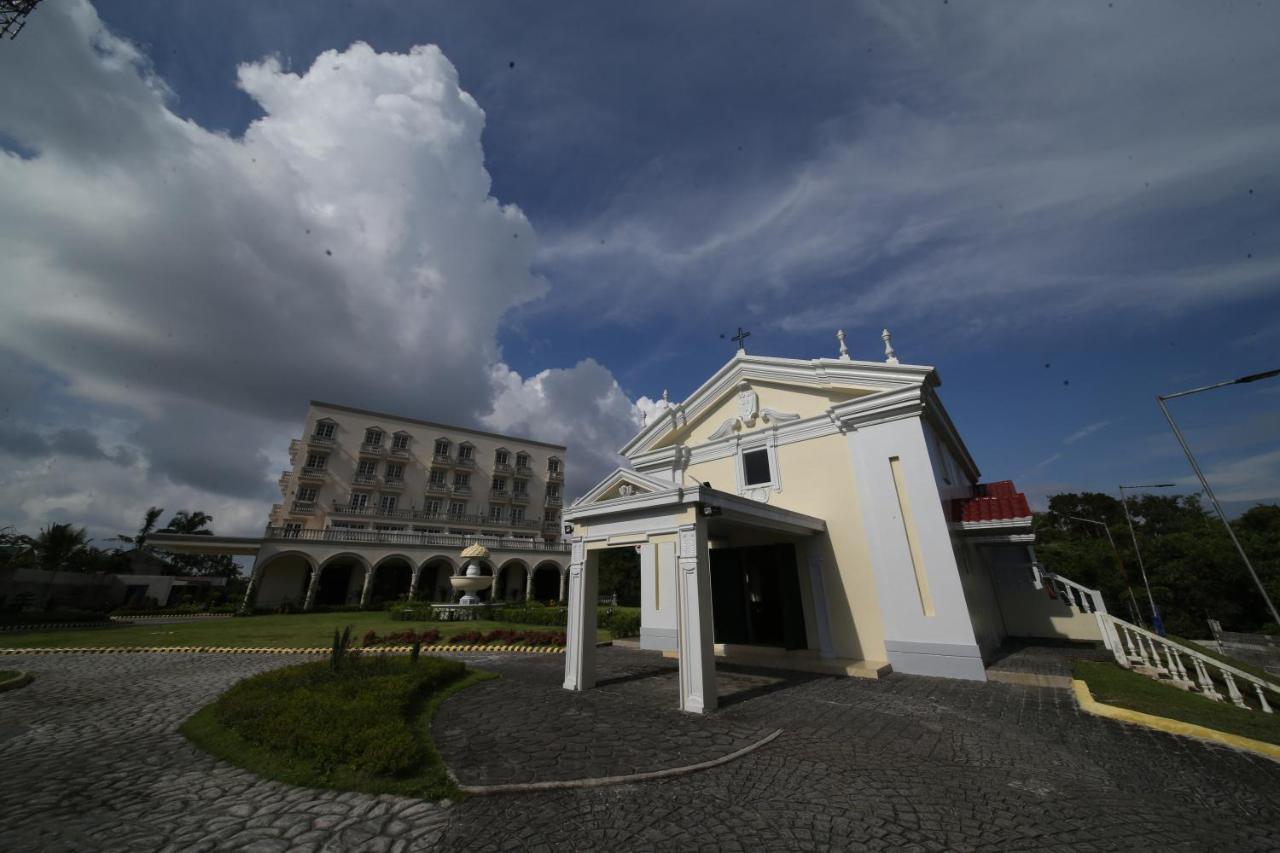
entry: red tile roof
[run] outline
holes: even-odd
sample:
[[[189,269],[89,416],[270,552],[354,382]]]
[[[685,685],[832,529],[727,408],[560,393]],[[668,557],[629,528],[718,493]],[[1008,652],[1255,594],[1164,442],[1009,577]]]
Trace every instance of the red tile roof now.
[[[1025,494],[1018,492],[1011,480],[975,485],[975,495],[967,498],[951,500],[951,521],[968,523],[973,522],[994,522],[1028,518],[1032,514]]]

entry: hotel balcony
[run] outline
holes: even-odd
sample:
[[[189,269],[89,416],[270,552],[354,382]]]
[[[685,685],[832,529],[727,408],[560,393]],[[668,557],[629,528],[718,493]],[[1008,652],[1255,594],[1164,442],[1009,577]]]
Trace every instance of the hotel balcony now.
[[[470,485],[454,485],[452,488],[452,492],[457,495],[470,495],[472,491]]]
[[[492,499],[505,500],[510,499],[511,493],[504,489],[491,489],[488,496]]]
[[[517,504],[527,504],[529,501],[529,496],[527,492],[513,492],[510,499]]]
[[[406,484],[402,477],[388,477],[383,479],[383,489],[388,490],[402,490]]]
[[[428,482],[427,487],[427,491],[438,493],[447,493],[451,490],[446,482]]]
[[[328,448],[333,447],[336,442],[335,438],[317,435],[314,434],[307,437],[306,441],[309,447]]]
[[[393,446],[389,450],[390,457],[399,458],[407,458],[411,455],[408,446],[402,447],[397,447]]]
[[[495,474],[511,474],[514,469],[509,463],[495,463],[493,470]]]
[[[278,485],[283,495],[287,492],[291,476],[293,471],[287,470],[283,472],[278,480]]]
[[[269,526],[265,532],[265,538],[329,542],[381,543],[414,546],[439,547],[459,549],[478,542],[494,550],[541,551],[563,553],[569,553],[570,547],[565,544],[526,539],[510,539],[502,537],[442,534],[412,531],[356,530],[341,528],[307,529],[289,529],[279,526]]]
[[[366,442],[361,444],[360,454],[370,456],[381,456],[385,454],[386,450],[386,446],[382,444],[374,444]]]
[[[326,469],[321,467],[303,467],[299,472],[299,479],[305,481],[322,481],[325,477],[326,473]]]
[[[563,502],[562,496],[558,495],[547,495],[545,498],[545,505],[550,506],[561,506]]]
[[[271,509],[270,514],[272,518],[278,517],[283,510],[283,504],[276,503],[273,504]]]
[[[370,474],[359,474],[359,473],[353,476],[353,484],[365,486],[373,486],[377,484],[377,479],[376,475]]]
[[[298,453],[303,449],[304,443],[299,439],[291,439],[289,446],[289,457],[291,463],[296,463]]]
[[[292,502],[290,513],[294,515],[313,515],[318,507],[314,501],[298,501],[296,500]]]
[[[459,457],[455,463],[458,467],[473,468],[475,467],[475,460],[473,456],[467,457]]]
[[[563,471],[548,471],[547,478],[548,482],[558,482],[563,481],[564,476]]]
[[[432,461],[435,464],[448,466],[453,464],[453,457],[448,454],[441,454],[437,453],[433,455]]]
[[[561,522],[557,520],[545,520],[542,524],[541,530],[545,533],[549,533],[558,534],[560,531],[560,526]]]
[[[527,465],[517,465],[514,470],[516,476],[528,478],[533,476],[533,470]]]

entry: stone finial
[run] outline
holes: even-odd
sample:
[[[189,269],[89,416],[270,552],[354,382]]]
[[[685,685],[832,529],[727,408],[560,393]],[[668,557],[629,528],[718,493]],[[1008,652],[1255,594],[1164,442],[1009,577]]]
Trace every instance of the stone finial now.
[[[647,427],[647,414],[642,408],[640,411],[641,428],[643,429]]]
[[[839,356],[840,360],[851,360],[849,352],[845,342],[845,335],[842,329],[835,332],[839,343]]]
[[[891,342],[891,335],[889,329],[883,329],[881,337],[884,342],[885,348],[886,363],[893,364],[898,364],[899,362]]]
[[[662,401],[669,405],[669,397],[668,390],[664,389],[662,393]]]

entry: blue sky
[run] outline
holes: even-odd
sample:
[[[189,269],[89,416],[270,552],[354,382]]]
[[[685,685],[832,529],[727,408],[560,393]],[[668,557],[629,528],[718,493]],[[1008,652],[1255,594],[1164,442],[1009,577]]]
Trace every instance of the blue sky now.
[[[987,479],[1014,478],[1038,505],[1051,492],[1191,478],[1153,402],[1154,395],[1280,365],[1280,91],[1279,10],[1258,4],[1076,3],[815,3],[792,9],[764,3],[631,4],[103,2],[47,2],[17,41],[0,45],[0,72],[41,64],[26,94],[0,94],[0,138],[11,153],[0,173],[10,215],[44,227],[19,232],[0,382],[9,392],[0,476],[10,482],[0,521],[32,528],[60,513],[105,530],[153,502],[200,504],[239,532],[261,524],[289,437],[311,396],[561,439],[578,454],[576,492],[606,467],[648,398],[685,396],[734,351],[719,335],[747,326],[751,352],[798,357],[835,356],[834,329],[844,328],[854,357],[880,359],[879,329],[889,326],[902,361],[938,366],[944,399]],[[1237,508],[1280,497],[1280,380],[1179,401],[1175,409],[1225,497]],[[51,294],[94,301],[94,311],[54,313],[32,307]],[[390,90],[411,93],[393,125],[379,125]],[[95,473],[64,478],[65,460],[92,461]],[[446,97],[415,101],[425,79]],[[323,233],[330,256],[306,248]]]

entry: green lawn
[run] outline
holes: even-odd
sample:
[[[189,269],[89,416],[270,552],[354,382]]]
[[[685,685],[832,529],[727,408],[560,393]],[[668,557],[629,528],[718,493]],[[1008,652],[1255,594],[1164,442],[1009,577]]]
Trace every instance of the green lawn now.
[[[1280,713],[1265,714],[1258,710],[1245,711],[1228,702],[1217,702],[1127,670],[1113,663],[1075,661],[1074,676],[1086,682],[1095,699],[1103,703],[1198,725],[1274,744],[1280,744]]]
[[[0,682],[6,681],[16,677],[20,674],[16,671],[4,670],[0,670]]]
[[[493,621],[443,622],[397,621],[386,611],[349,612],[260,616],[165,624],[136,624],[128,627],[51,631],[0,636],[0,648],[184,646],[268,647],[329,647],[335,630],[351,625],[355,645],[369,629],[384,634],[412,629],[416,631],[434,627],[445,638],[468,631],[486,632],[501,628],[528,631],[558,631],[564,629]],[[599,640],[610,640],[609,632],[601,630],[596,632]]]
[[[469,672],[457,662],[425,656],[414,666],[404,657],[347,661],[339,672],[330,672],[328,662],[301,665],[254,676],[239,683],[183,723],[179,730],[191,741],[214,756],[263,777],[293,785],[437,799],[460,796],[433,742],[429,725],[439,705],[448,697],[474,683],[497,676],[482,672]],[[312,728],[308,721],[329,718],[329,726]]]

